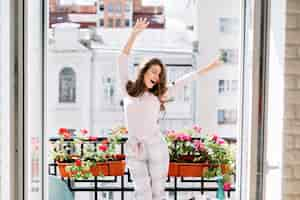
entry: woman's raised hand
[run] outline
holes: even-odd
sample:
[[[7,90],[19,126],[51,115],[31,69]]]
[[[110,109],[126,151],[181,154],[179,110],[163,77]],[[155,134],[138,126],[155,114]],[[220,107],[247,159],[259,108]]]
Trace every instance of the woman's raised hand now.
[[[147,18],[138,18],[136,22],[134,27],[133,28],[133,34],[139,35],[138,34],[140,33],[145,29],[148,27],[149,23],[147,20]]]
[[[138,19],[137,19],[136,23],[132,30],[132,33],[131,33],[129,38],[122,51],[125,54],[129,55],[133,45],[136,39],[136,36],[140,33],[145,29],[146,29],[149,24],[149,23],[146,18],[140,18]]]

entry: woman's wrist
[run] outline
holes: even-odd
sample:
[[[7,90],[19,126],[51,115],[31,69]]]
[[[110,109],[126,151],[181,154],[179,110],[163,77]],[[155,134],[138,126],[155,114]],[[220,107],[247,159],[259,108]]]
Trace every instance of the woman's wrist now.
[[[136,30],[132,30],[131,33],[131,37],[135,39],[138,35],[139,34]]]

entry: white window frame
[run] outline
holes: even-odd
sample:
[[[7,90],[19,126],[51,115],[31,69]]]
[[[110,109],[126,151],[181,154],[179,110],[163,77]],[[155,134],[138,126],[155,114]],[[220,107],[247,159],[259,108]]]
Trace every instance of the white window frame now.
[[[0,183],[1,190],[0,195],[0,200],[9,199],[17,199],[18,188],[16,182],[17,175],[16,170],[17,163],[16,162],[16,137],[17,125],[15,108],[17,98],[14,93],[17,87],[13,84],[16,80],[14,68],[16,63],[14,59],[17,53],[14,48],[15,42],[14,37],[16,36],[14,30],[15,32],[14,22],[17,18],[15,14],[16,10],[15,9],[16,2],[13,0],[9,1],[0,1],[0,17],[1,21],[0,28],[0,56],[1,74],[0,72],[1,80],[1,93],[6,95],[1,95],[1,109],[3,113],[0,117],[4,117],[1,121],[1,142],[0,153],[1,161],[0,172],[1,176]]]

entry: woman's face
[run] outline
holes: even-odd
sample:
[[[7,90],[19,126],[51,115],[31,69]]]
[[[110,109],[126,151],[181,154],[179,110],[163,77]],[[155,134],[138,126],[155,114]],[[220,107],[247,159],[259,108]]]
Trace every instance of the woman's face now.
[[[146,72],[144,75],[144,83],[148,89],[150,89],[154,87],[158,82],[159,84],[161,70],[161,66],[159,65],[152,65]]]

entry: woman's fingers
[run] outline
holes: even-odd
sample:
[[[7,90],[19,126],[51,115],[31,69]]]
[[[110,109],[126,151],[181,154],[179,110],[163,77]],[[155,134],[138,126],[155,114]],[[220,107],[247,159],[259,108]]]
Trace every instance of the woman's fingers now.
[[[149,24],[148,20],[146,19],[148,18],[138,18],[136,21],[136,23],[134,27],[135,31],[140,32],[146,28],[147,28],[147,27]]]

